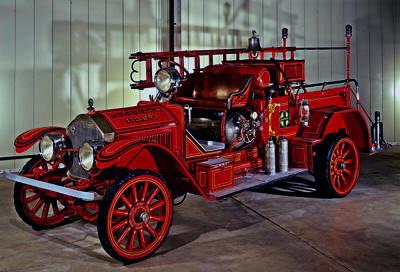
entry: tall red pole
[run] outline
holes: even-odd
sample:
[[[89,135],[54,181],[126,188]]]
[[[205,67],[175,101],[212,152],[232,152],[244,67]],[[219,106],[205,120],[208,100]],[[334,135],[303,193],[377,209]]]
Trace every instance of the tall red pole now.
[[[351,60],[351,44],[352,30],[352,26],[350,25],[346,25],[346,41],[347,39],[346,48],[346,55],[347,59],[346,64],[346,75],[347,79],[350,79],[351,75],[350,76]]]

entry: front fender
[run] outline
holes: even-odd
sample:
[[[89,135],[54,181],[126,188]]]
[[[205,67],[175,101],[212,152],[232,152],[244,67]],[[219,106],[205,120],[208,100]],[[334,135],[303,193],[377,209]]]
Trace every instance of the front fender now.
[[[96,166],[101,169],[108,168],[114,166],[118,168],[131,170],[138,169],[148,169],[170,177],[171,178],[167,179],[171,186],[175,187],[185,192],[190,192],[201,195],[209,200],[215,200],[215,198],[209,195],[201,188],[196,180],[191,175],[186,166],[178,156],[170,150],[164,146],[154,142],[125,140],[118,140],[106,146],[97,153],[96,158]]]
[[[45,135],[45,134],[58,132],[59,133],[65,134],[66,132],[65,128],[53,126],[47,126],[49,127],[44,127],[32,129],[25,132],[21,134],[15,139],[14,144],[17,153],[21,153],[27,150],[31,147]]]

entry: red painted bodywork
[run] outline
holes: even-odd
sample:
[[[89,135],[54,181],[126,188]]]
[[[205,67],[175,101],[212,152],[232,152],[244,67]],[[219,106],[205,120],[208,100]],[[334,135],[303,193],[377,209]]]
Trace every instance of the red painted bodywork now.
[[[27,163],[21,175],[33,179],[76,190],[89,192],[93,197],[79,199],[64,189],[51,191],[26,185],[13,198],[23,208],[17,210],[23,220],[33,226],[54,227],[68,216],[77,215],[88,221],[97,220],[99,238],[105,250],[116,259],[123,261],[137,261],[152,254],[165,238],[172,220],[173,200],[189,192],[211,201],[253,187],[305,172],[315,175],[318,187],[328,187],[337,196],[346,196],[356,184],[359,172],[359,151],[371,151],[379,141],[371,142],[369,128],[364,116],[370,117],[358,100],[358,83],[349,76],[351,26],[346,26],[346,47],[337,49],[347,49],[346,79],[330,82],[306,84],[305,61],[295,59],[296,47],[286,47],[287,29],[282,30],[283,47],[265,48],[258,52],[250,52],[246,49],[195,50],[188,51],[139,53],[132,54],[131,89],[154,88],[154,66],[168,68],[162,73],[172,73],[171,82],[178,82],[166,97],[159,94],[149,101],[141,101],[134,107],[96,111],[90,99],[88,113],[77,116],[66,129],[59,127],[46,127],[29,130],[15,139],[16,152],[25,152],[47,134],[63,134],[62,138],[52,137],[53,147],[58,153],[47,161],[37,156]],[[287,165],[276,163],[279,173],[273,174],[267,168],[274,141],[276,145],[276,162],[288,155],[288,171],[282,171]],[[137,62],[145,62],[145,79],[135,79]],[[352,97],[356,98],[357,109],[352,108]],[[189,62],[194,72],[187,72]],[[38,199],[37,203],[30,206],[32,199]],[[54,215],[48,213],[51,204]],[[283,137],[289,145],[285,149]],[[81,162],[89,171],[84,172]],[[221,63],[214,63],[217,56]],[[252,40],[257,44],[254,32]],[[42,205],[41,216],[37,215]],[[353,82],[357,90],[351,89]],[[59,210],[58,201],[63,208]]]
[[[167,102],[140,101],[136,107],[96,111],[91,108],[90,115],[102,115],[114,132],[113,142],[106,145],[96,154],[96,168],[90,171],[90,180],[81,181],[89,187],[95,185],[103,191],[117,178],[127,172],[137,169],[147,169],[161,174],[170,182],[171,186],[183,192],[192,192],[212,201],[212,193],[225,188],[234,187],[236,179],[249,173],[262,171],[265,143],[270,138],[285,137],[290,142],[289,155],[290,167],[307,168],[312,174],[314,169],[315,148],[331,135],[342,134],[350,136],[357,144],[360,150],[369,151],[371,146],[368,126],[362,114],[356,109],[351,108],[352,89],[348,83],[332,88],[321,86],[320,90],[310,91],[299,86],[305,82],[304,60],[294,60],[295,47],[281,47],[265,48],[255,56],[243,49],[178,51],[171,52],[138,53],[130,55],[134,66],[136,62],[146,62],[145,80],[133,80],[132,89],[140,89],[153,87],[153,64],[161,59],[176,59],[183,68],[187,60],[194,60],[194,70]],[[183,108],[188,105],[195,109],[220,112],[222,116],[221,128],[223,128],[227,114],[234,109],[243,112],[258,112],[260,126],[254,143],[243,149],[236,150],[228,146],[224,149],[206,152],[198,141],[187,129],[188,117]],[[65,129],[57,127],[46,127],[28,131],[18,136],[14,143],[18,152],[25,151],[41,138],[44,134],[58,132],[65,134]],[[299,107],[302,99],[307,99],[311,109],[310,124],[305,127],[299,124]],[[102,172],[112,171],[113,180],[101,180]],[[288,121],[286,126],[281,125],[280,114],[287,111]],[[267,98],[267,92],[275,87],[279,92]],[[222,64],[214,64],[214,56],[222,56]],[[225,140],[224,130],[220,129],[221,143]],[[201,62],[208,55],[208,65],[202,66]],[[180,71],[183,76],[185,71],[180,67]]]
[[[15,139],[14,144],[16,148],[16,153],[21,153],[29,149],[45,135],[51,133],[60,133],[65,134],[65,128],[52,126],[48,126],[50,127],[44,127],[32,129],[25,132],[21,134]]]

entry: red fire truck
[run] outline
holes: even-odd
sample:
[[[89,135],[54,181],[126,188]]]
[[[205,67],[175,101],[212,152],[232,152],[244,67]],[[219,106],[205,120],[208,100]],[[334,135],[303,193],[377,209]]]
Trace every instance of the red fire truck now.
[[[359,101],[357,80],[350,78],[350,41],[352,34],[351,26],[346,26],[346,46],[330,48],[298,48],[286,45],[288,34],[287,28],[282,31],[283,44],[279,47],[261,48],[258,37],[254,31],[249,41],[249,47],[244,49],[200,50],[132,54],[131,89],[157,88],[158,93],[147,101],[141,101],[134,107],[96,111],[90,99],[87,113],[78,115],[66,128],[52,126],[33,129],[18,136],[15,141],[16,152],[24,152],[38,142],[40,153],[28,162],[19,174],[4,172],[4,177],[15,182],[14,193],[15,208],[21,219],[36,230],[53,228],[65,222],[66,218],[77,215],[86,220],[97,221],[98,235],[105,250],[115,259],[125,262],[134,262],[144,259],[156,251],[165,239],[172,223],[174,200],[190,193],[199,195],[211,202],[243,190],[302,173],[309,173],[315,177],[316,186],[321,194],[328,197],[343,197],[350,193],[358,180],[360,165],[359,151],[376,152],[387,146],[382,136],[383,126],[378,112],[374,123]],[[347,76],[344,80],[316,83],[305,83],[305,60],[294,59],[297,50],[327,50],[343,49],[347,54]],[[136,79],[137,65],[142,62],[146,65],[145,78]],[[372,136],[365,117],[371,121]],[[188,71],[188,63],[192,63],[193,71]],[[352,98],[356,106],[352,108]],[[221,60],[214,64],[217,57]]]

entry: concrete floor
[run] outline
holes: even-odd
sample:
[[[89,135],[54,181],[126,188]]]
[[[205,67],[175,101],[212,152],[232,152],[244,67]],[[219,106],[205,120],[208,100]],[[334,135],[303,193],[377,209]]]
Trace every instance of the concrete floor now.
[[[0,181],[0,271],[179,271],[400,271],[400,147],[395,147],[390,151],[370,157],[363,154],[361,176],[358,184],[352,193],[344,199],[322,199],[317,197],[312,188],[312,178],[305,176],[252,191],[243,192],[220,203],[209,203],[198,197],[192,195],[180,206],[176,208],[173,225],[169,236],[155,256],[140,263],[124,266],[110,258],[103,250],[97,238],[96,228],[94,224],[79,221],[48,231],[35,232],[20,221],[14,210],[12,203],[12,183]]]

